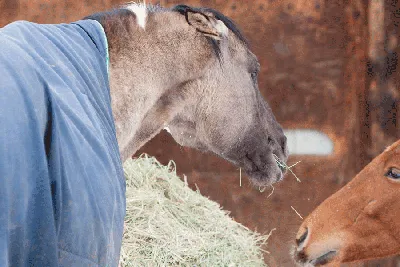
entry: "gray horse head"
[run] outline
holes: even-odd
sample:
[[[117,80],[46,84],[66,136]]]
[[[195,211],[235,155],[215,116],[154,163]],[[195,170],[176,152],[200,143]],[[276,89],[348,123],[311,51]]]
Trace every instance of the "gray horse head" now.
[[[259,92],[257,78],[260,66],[256,56],[251,52],[245,39],[232,21],[216,10],[205,8],[196,8],[183,5],[168,9],[132,4],[113,12],[97,14],[89,18],[98,19],[104,28],[110,45],[110,74],[111,94],[119,144],[123,158],[129,157],[141,146],[166,126],[175,140],[182,145],[213,153],[244,169],[255,185],[263,186],[282,180],[284,171],[276,162],[274,155],[286,162],[288,155],[285,135],[267,103]]]

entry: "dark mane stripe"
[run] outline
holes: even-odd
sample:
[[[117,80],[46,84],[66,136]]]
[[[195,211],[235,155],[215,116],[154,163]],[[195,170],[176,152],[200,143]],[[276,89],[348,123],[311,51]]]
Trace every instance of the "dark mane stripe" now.
[[[244,37],[239,29],[235,23],[229,18],[224,15],[218,11],[212,8],[192,7],[185,5],[178,5],[171,9],[174,11],[180,12],[182,14],[186,13],[188,11],[200,13],[204,14],[206,13],[210,13],[214,15],[216,19],[217,19],[223,22],[229,30],[233,32],[237,38],[247,46],[248,46],[248,42],[246,38]]]
[[[213,14],[215,18],[223,22],[228,29],[233,32],[238,39],[244,44],[248,47],[248,43],[247,39],[243,36],[239,29],[233,21],[218,11],[210,8],[205,8],[199,7],[201,8],[192,7],[185,5],[178,5],[171,9],[184,15],[189,11],[189,12],[193,12],[200,13],[205,15],[205,13],[209,13]],[[221,56],[220,42],[210,37],[206,37],[213,49],[215,54],[221,64],[222,57]]]
[[[247,39],[243,36],[241,32],[237,26],[232,20],[216,10],[211,8],[197,7],[193,7],[185,5],[177,5],[171,9],[167,9],[162,7],[158,5],[146,5],[146,8],[149,13],[161,12],[169,10],[180,13],[184,15],[188,12],[194,12],[204,14],[209,13],[213,14],[215,18],[223,22],[228,29],[248,48],[248,43]],[[125,8],[126,5],[119,8],[108,11],[96,13],[88,16],[83,19],[89,19],[96,20],[104,26],[109,19],[113,20],[117,19],[124,20],[129,17],[136,14],[129,10]],[[221,63],[221,57],[220,42],[210,37],[206,37],[215,53],[215,54]],[[127,24],[129,22],[125,21],[126,22],[122,24]]]

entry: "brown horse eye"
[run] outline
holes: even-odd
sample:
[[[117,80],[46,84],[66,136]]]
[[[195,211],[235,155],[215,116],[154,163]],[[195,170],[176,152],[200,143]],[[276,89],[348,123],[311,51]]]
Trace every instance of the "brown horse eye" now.
[[[385,176],[386,176],[392,179],[400,179],[400,169],[394,168],[390,168],[388,172],[387,172]]]

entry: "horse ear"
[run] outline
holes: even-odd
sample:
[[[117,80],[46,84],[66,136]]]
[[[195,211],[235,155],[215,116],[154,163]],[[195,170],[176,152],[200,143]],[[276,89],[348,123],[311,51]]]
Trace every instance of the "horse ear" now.
[[[221,21],[216,19],[212,16],[209,16],[203,13],[189,11],[184,15],[186,15],[186,19],[189,24],[190,25],[194,27],[199,32],[200,32],[206,36],[210,37],[217,40],[222,40],[223,36],[227,36],[228,30],[225,24]]]

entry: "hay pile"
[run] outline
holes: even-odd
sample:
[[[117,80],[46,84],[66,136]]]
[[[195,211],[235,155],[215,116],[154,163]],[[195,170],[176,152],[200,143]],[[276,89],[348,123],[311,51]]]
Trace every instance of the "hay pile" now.
[[[223,211],[218,204],[204,197],[198,192],[192,190],[176,175],[174,162],[170,162],[167,166],[163,166],[156,159],[146,156],[133,160],[129,160],[124,164],[124,168],[127,181],[127,212],[123,245],[121,253],[121,266],[244,266],[265,266],[262,247],[266,242],[268,237],[253,232],[230,218],[227,212]]]

